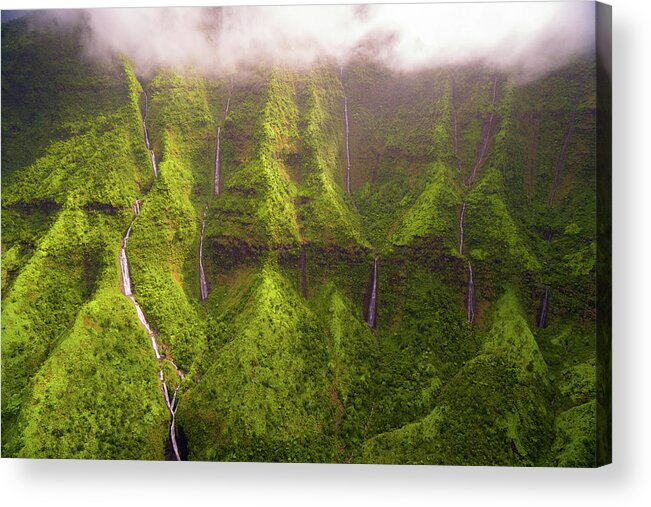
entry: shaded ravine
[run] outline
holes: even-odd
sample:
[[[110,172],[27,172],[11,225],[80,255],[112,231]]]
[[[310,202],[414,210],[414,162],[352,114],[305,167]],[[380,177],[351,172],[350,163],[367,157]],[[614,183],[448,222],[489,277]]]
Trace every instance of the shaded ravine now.
[[[457,166],[460,173],[462,173],[462,164],[459,152],[458,124],[457,116],[456,101],[456,88],[453,82],[452,87],[452,103],[453,123],[454,133],[453,138],[454,150],[454,154],[457,162]]]
[[[362,439],[358,445],[358,449],[363,447],[367,439],[368,433],[372,419],[376,404],[376,400],[373,400],[367,417],[363,428]],[[348,456],[343,462],[347,464],[350,464],[356,453],[356,449],[353,449]]]
[[[536,324],[538,328],[545,328],[547,325],[547,317],[550,294],[550,288],[546,285],[544,288],[543,294],[541,302],[539,306],[538,315],[536,320]],[[551,229],[546,229],[543,234],[543,238],[546,242],[550,242],[552,238],[552,234]]]
[[[150,154],[150,158],[155,177],[159,176],[158,175],[158,170],[155,156],[154,151],[151,147],[150,142],[146,121],[148,112],[148,97],[147,93],[143,88],[143,92],[145,99],[145,105],[143,117],[143,125],[144,135],[146,146]]]
[[[227,118],[229,112],[231,99],[232,85],[229,89],[222,125],[218,126],[216,132],[216,147],[215,151],[214,174],[214,194],[215,196],[219,195],[220,189],[220,139],[221,129]]]
[[[349,133],[350,135],[349,126],[348,109],[348,105],[347,94],[346,96],[343,80],[343,67],[340,67],[340,81],[341,83],[344,101],[345,136],[346,158],[347,169],[346,170],[346,192],[351,195],[351,179],[350,174],[351,166],[350,162],[349,139]]]
[[[368,304],[366,311],[366,321],[368,325],[371,329],[376,329],[377,311],[377,290],[378,282],[377,278],[378,272],[378,256],[375,254],[372,274],[371,287],[371,291]]]
[[[493,80],[493,84],[491,96],[491,109],[489,116],[482,129],[481,138],[481,148],[479,152],[472,172],[467,182],[467,186],[471,186],[475,179],[479,168],[483,163],[486,153],[494,120],[494,109],[496,94],[497,77],[495,76]]]
[[[204,268],[203,261],[203,243],[206,223],[207,207],[205,207],[203,212],[201,232],[200,236],[199,253],[199,260],[200,282],[200,299],[204,301],[208,298],[208,290]]]
[[[545,328],[547,323],[547,316],[549,296],[550,291],[548,286],[544,286],[544,292],[543,297],[538,314],[537,325],[538,328]]]
[[[550,289],[548,285],[545,285],[542,298],[540,303],[537,317],[536,324],[538,328],[545,328],[547,325],[547,318],[549,302],[550,294]],[[552,238],[552,233],[550,229],[546,229],[543,235],[543,239],[547,242],[550,242]]]
[[[136,201],[133,206],[133,218],[123,238],[122,246],[119,255],[120,268],[121,272],[122,292],[134,304],[139,321],[146,331],[149,337],[155,356],[159,363],[159,378],[164,397],[165,402],[171,416],[170,431],[170,441],[176,460],[180,461],[181,459],[176,439],[175,416],[178,403],[176,398],[177,390],[184,375],[183,371],[176,366],[173,361],[161,355],[156,339],[156,335],[147,320],[141,307],[133,295],[128,261],[126,253],[129,238],[133,224],[140,211],[141,201]],[[179,379],[179,383],[175,389],[173,397],[170,399],[167,385],[164,378],[163,366],[165,362],[169,363],[175,370]]]
[[[128,261],[126,250],[133,225],[140,212],[142,201],[137,199],[132,206],[133,216],[130,224],[124,236],[119,254],[120,272],[121,276],[122,292],[134,305],[138,319],[148,334],[152,348],[159,365],[159,379],[165,402],[171,417],[169,439],[175,459],[180,462],[181,458],[177,442],[175,416],[178,404],[176,396],[180,383],[183,379],[184,373],[171,359],[161,354],[156,339],[156,334],[150,325],[140,305],[136,300],[132,290],[132,286]],[[170,400],[168,387],[165,381],[163,368],[166,361],[174,368],[179,381]],[[150,143],[146,121],[148,109],[148,100],[146,92],[142,89],[145,96],[145,109],[142,117],[145,142],[150,152],[155,175],[157,176],[154,153],[150,148]]]
[[[473,276],[473,271],[472,266],[470,261],[468,259],[468,270],[469,272],[467,286],[466,302],[467,310],[467,318],[471,325],[474,323],[475,315],[475,288]]]
[[[575,98],[574,105],[570,118],[564,132],[563,138],[560,151],[554,167],[554,177],[548,203],[549,210],[553,208],[559,182],[561,172],[567,158],[570,140],[576,124],[576,119],[578,111],[578,106],[585,89],[586,81],[584,77],[581,81]],[[536,322],[537,327],[541,329],[547,327],[547,321],[549,302],[551,290],[549,286],[545,284]],[[550,229],[544,231],[543,239],[549,243],[552,238],[552,233]]]
[[[380,351],[380,344],[379,337],[376,333],[377,325],[377,301],[378,279],[378,263],[379,257],[376,253],[374,257],[374,262],[371,277],[371,290],[368,299],[368,303],[365,308],[365,321],[371,330],[376,336],[376,344],[378,352]],[[376,400],[372,399],[371,407],[363,428],[362,441],[358,444],[360,449],[366,441],[368,432],[376,404]],[[355,449],[352,449],[348,457],[344,462],[349,464],[355,455]]]
[[[550,210],[553,206],[557,191],[561,171],[567,157],[569,142],[575,126],[579,101],[585,89],[586,81],[584,78],[579,87],[570,119],[565,129],[560,152],[554,168],[554,176],[551,194],[548,203]]]
[[[464,201],[462,205],[459,221],[459,235],[460,233],[459,251],[460,255],[463,255],[464,235],[464,220],[466,207],[467,203]]]
[[[494,121],[495,112],[494,114],[496,96],[497,76],[494,76],[491,95],[489,116],[482,129],[480,140],[480,146],[471,176],[464,182],[469,189],[475,181],[478,170],[484,161]],[[466,291],[466,301],[467,317],[472,327],[475,317],[475,288],[472,265],[468,258],[468,277]],[[459,254],[463,255],[464,242],[465,238],[464,229],[464,224],[467,202],[463,201],[460,213],[459,222]],[[454,114],[454,147],[458,162],[459,169],[461,169],[461,164],[458,155],[458,139],[456,115],[456,108]]]
[[[297,195],[294,199],[295,219],[300,240],[300,251],[298,260],[299,285],[302,296],[306,299],[308,298],[307,258],[307,243],[304,236],[299,210],[300,204],[300,199]]]

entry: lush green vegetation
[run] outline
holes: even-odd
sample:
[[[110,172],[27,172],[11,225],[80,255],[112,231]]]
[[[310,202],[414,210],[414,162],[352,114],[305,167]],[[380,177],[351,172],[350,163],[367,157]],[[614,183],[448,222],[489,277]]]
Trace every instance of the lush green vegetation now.
[[[283,68],[261,69],[219,79],[163,68],[141,77],[126,58],[95,65],[82,56],[77,33],[29,31],[20,20],[3,25],[2,60],[2,451],[5,456],[164,459],[169,420],[158,378],[159,365],[132,303],[122,294],[118,255],[137,198],[141,209],[133,223],[127,248],[133,292],[153,330],[162,353],[186,373],[180,381],[170,363],[163,363],[167,385],[180,385],[176,423],[188,441],[189,459],[203,460],[595,466],[598,446],[596,425],[604,410],[596,402],[595,318],[596,243],[594,83],[592,61],[578,61],[533,82],[519,83],[516,78],[473,66],[397,74],[363,58],[349,63],[342,74],[329,63],[300,71]],[[576,109],[576,120],[552,207],[549,202],[563,135]],[[374,255],[378,254],[377,330],[365,324]],[[345,192],[344,90],[349,102],[352,196]],[[469,325],[465,308],[468,260],[472,262],[477,303],[475,324]],[[199,240],[204,209],[207,215],[202,256],[210,292],[207,301],[199,301]],[[481,150],[482,130],[490,113],[495,113],[485,156],[472,185],[465,185]],[[219,195],[212,195],[217,126],[220,130],[221,187]],[[155,179],[142,132],[146,91],[147,127],[160,172]],[[550,291],[547,327],[537,328],[537,315],[545,285]],[[461,203],[466,203],[464,252],[458,248]],[[455,123],[458,134],[460,171],[454,149]],[[490,105],[494,77],[497,81],[496,104]]]
[[[155,360],[132,305],[121,295],[117,253],[131,214],[131,204],[138,195],[148,158],[141,141],[142,131],[136,94],[128,67],[117,61],[106,68],[92,68],[74,59],[78,71],[70,74],[57,58],[56,47],[66,56],[78,51],[73,37],[54,42],[44,35],[35,33],[33,42],[23,33],[20,45],[2,41],[9,67],[3,66],[3,84],[15,93],[14,80],[29,82],[30,93],[60,96],[37,113],[48,126],[40,135],[45,137],[55,123],[56,127],[46,146],[29,161],[3,148],[3,234],[2,385],[3,450],[9,455],[55,457],[155,458],[162,455],[166,434],[166,413],[158,388]],[[17,70],[12,64],[41,51],[54,51],[45,73],[37,64],[33,74],[28,66]],[[13,95],[3,98],[3,124],[25,104],[15,104]]]

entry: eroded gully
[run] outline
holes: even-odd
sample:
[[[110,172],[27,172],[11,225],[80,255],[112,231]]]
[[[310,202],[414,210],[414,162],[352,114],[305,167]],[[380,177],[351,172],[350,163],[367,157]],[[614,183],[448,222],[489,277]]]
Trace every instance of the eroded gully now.
[[[160,353],[156,338],[156,333],[148,322],[144,313],[133,293],[127,254],[127,247],[133,225],[141,210],[142,200],[136,200],[132,207],[133,214],[131,222],[124,236],[119,254],[120,271],[121,275],[122,293],[133,303],[139,321],[149,336],[152,349],[159,366],[159,379],[164,400],[170,415],[169,441],[176,460],[180,462],[181,458],[177,442],[175,416],[178,406],[177,392],[184,375],[183,371],[177,367],[173,360]],[[169,364],[175,371],[179,379],[171,397],[164,375],[164,363]],[[149,149],[155,176],[158,174],[153,153],[151,149],[146,121],[148,105],[147,94],[143,92],[145,96],[145,110],[143,116],[143,127],[146,146]]]
[[[203,244],[207,212],[207,206],[203,212],[201,232],[200,236],[199,253],[200,282],[200,298],[203,302],[207,299],[208,295],[208,290],[205,273],[203,261]]]
[[[340,81],[341,83],[344,101],[345,136],[346,160],[346,192],[351,195],[351,166],[350,161],[349,138],[350,131],[349,126],[348,101],[344,86],[343,79],[343,67],[340,68]]]
[[[483,163],[485,159],[492,129],[494,124],[497,77],[494,77],[491,93],[490,106],[490,112],[488,117],[483,126],[480,141],[480,145],[475,163],[472,171],[469,177],[465,182],[466,187],[470,188],[473,184],[479,169]],[[467,260],[468,270],[468,276],[466,288],[466,307],[468,320],[473,326],[475,317],[475,305],[476,301],[474,277],[472,265],[470,259]],[[464,201],[461,207],[458,227],[460,240],[459,245],[459,253],[463,256],[465,238],[464,223],[466,212],[467,202]],[[461,163],[458,154],[458,134],[456,112],[456,107],[453,107],[454,111],[454,147],[455,153],[458,163],[459,170],[461,170]]]
[[[214,174],[214,194],[215,196],[219,195],[220,189],[220,140],[221,128],[223,127],[223,123],[225,122],[229,112],[231,99],[232,89],[232,85],[229,91],[223,119],[222,125],[218,126],[216,132],[216,147],[215,151]]]
[[[553,208],[557,192],[561,172],[566,160],[569,147],[570,140],[575,127],[579,101],[584,91],[586,83],[584,78],[580,84],[575,100],[575,104],[564,132],[560,151],[554,167],[554,176],[548,204],[549,209]],[[539,307],[536,323],[538,328],[545,328],[547,324],[548,309],[551,292],[549,285],[544,285],[543,293]],[[550,229],[546,229],[544,233],[543,238],[546,242],[550,242],[552,238],[552,233]]]

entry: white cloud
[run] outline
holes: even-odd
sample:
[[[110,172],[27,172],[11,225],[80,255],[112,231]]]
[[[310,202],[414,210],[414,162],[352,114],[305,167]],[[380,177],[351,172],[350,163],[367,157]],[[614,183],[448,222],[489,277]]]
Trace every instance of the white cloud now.
[[[564,63],[575,54],[593,49],[594,36],[594,4],[590,2],[499,2],[489,3],[399,4],[391,5],[186,8],[94,9],[79,11],[53,12],[50,16],[69,23],[83,18],[89,27],[86,43],[89,54],[97,56],[123,52],[133,59],[141,72],[159,66],[193,66],[215,73],[233,71],[238,67],[268,63],[305,66],[327,57],[343,63],[353,55],[363,53],[375,57],[394,69],[407,70],[470,61],[479,61],[498,68],[516,70],[529,74],[543,72]]]

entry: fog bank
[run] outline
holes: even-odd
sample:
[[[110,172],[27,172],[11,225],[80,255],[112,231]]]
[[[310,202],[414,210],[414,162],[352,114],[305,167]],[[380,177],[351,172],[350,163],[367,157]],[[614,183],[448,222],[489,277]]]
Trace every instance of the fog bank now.
[[[326,58],[342,64],[358,55],[373,58],[395,70],[406,71],[476,61],[501,70],[515,71],[524,76],[536,76],[562,65],[574,56],[594,50],[594,4],[590,2],[526,2],[520,3],[467,3],[336,6],[273,6],[206,8],[153,8],[40,11],[34,23],[55,22],[61,26],[84,25],[84,47],[90,57],[103,58],[120,53],[128,55],[142,74],[160,66],[180,68],[192,66],[211,74],[238,72],[238,68],[270,63],[304,67]]]

